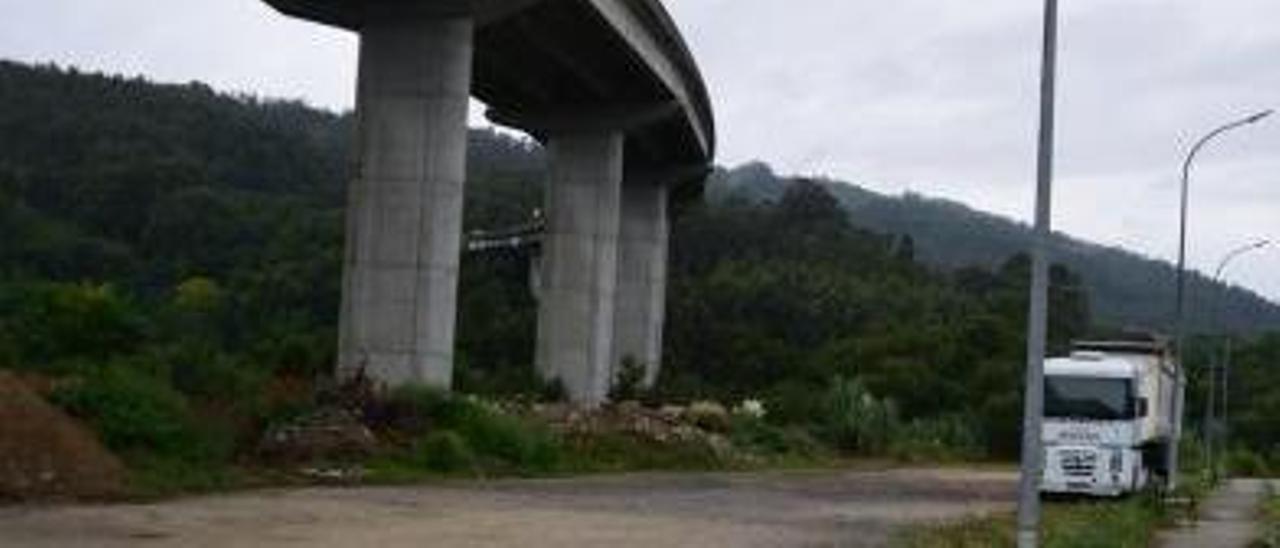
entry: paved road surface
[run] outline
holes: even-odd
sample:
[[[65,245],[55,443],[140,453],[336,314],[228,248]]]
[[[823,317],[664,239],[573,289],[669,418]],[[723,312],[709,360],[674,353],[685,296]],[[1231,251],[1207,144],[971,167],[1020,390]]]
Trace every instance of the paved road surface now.
[[[1160,536],[1159,545],[1167,548],[1245,548],[1258,532],[1257,523],[1257,511],[1268,482],[1264,480],[1251,480],[1237,479],[1230,481],[1204,503],[1199,519],[1194,526],[1165,532]]]
[[[1016,477],[1015,472],[919,469],[882,471],[787,472],[759,474],[633,475],[569,479],[459,483],[423,487],[285,490],[190,499],[151,505],[85,506],[42,508],[0,508],[0,547],[52,547],[331,547],[516,546],[520,548],[732,546],[882,546],[897,528],[913,523],[941,520],[1012,508]]]

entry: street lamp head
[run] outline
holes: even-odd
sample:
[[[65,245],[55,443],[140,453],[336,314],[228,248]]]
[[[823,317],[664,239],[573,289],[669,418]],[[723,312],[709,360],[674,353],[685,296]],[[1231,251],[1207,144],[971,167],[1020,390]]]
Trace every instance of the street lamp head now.
[[[1259,113],[1252,116],[1245,120],[1250,124],[1259,122],[1273,114],[1275,110],[1269,109]]]

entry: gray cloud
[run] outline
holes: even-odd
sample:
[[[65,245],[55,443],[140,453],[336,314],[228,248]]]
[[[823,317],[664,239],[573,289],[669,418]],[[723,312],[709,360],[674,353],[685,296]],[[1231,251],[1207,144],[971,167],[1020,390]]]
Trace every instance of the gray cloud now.
[[[327,107],[348,107],[353,101],[357,38],[349,33],[328,29],[282,17],[258,0],[181,1],[161,0],[0,0],[5,17],[0,20],[0,57],[27,61],[69,64],[93,70],[142,75],[164,81],[205,81],[222,89],[279,97],[296,98]]]
[[[1040,30],[1040,3],[1020,0],[991,0],[979,3],[936,0],[900,0],[892,3],[809,0],[804,2],[676,0],[668,3],[686,29],[717,93],[726,162],[763,157],[786,171],[829,174],[891,193],[910,189],[958,199],[1025,220],[1032,206]],[[1263,107],[1280,106],[1280,29],[1280,4],[1267,0],[1125,0],[1080,0],[1063,3],[1056,223],[1061,230],[1161,258],[1175,257],[1178,167],[1185,150],[1197,136],[1218,124]],[[1194,179],[1190,263],[1208,270],[1227,249],[1256,237],[1280,237],[1280,121],[1226,137],[1203,155]],[[1280,299],[1280,249],[1241,260],[1232,278],[1271,297]]]
[[[896,0],[892,3],[849,0],[667,0],[668,5],[685,31],[714,92],[725,164],[763,158],[785,172],[831,175],[887,192],[911,190],[962,200],[981,208],[1025,219],[1030,211],[1034,167],[1040,5],[1024,0]],[[1197,135],[1250,110],[1280,105],[1280,5],[1272,0],[1075,0],[1063,3],[1057,204],[1057,227],[1079,236],[1169,259],[1175,255],[1178,162]],[[331,109],[351,106],[357,42],[350,34],[285,19],[257,0],[176,3],[171,0],[0,0],[0,57],[58,63],[173,81],[204,80],[221,89],[300,99]],[[1255,237],[1280,237],[1280,119],[1227,137],[1207,151],[1195,175],[1191,264],[1208,270],[1229,248]],[[1232,279],[1280,300],[1280,249],[1242,259]]]

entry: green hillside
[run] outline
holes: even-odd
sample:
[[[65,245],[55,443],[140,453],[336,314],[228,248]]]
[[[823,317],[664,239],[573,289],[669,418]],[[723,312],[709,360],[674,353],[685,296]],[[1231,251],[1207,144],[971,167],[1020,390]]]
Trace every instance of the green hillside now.
[[[975,265],[991,268],[1002,263],[1012,254],[1028,250],[1032,237],[1029,225],[986,213],[956,202],[912,194],[888,197],[842,181],[823,181],[827,189],[840,200],[855,225],[879,232],[910,235],[921,260],[949,269]],[[1175,269],[1168,263],[1147,258],[1123,249],[1092,244],[1059,233],[1054,237],[1053,260],[1080,272],[1090,294],[1096,321],[1115,327],[1172,331]],[[1220,306],[1221,318],[1227,329],[1237,332],[1258,332],[1280,327],[1280,306],[1248,290],[1214,283],[1198,273],[1190,279],[1189,294],[1192,304],[1192,328],[1202,331],[1219,330],[1208,311],[1213,306]],[[734,198],[758,201],[773,201],[782,195],[790,181],[774,173],[767,165],[756,163],[718,172],[710,186],[709,195],[714,201]]]

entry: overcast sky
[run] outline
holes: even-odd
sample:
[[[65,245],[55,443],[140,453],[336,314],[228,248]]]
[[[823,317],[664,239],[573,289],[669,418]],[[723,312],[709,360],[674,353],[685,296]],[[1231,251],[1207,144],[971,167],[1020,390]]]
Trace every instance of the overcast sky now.
[[[784,173],[831,176],[887,193],[912,191],[959,200],[981,209],[1028,220],[1033,200],[1040,8],[1033,0],[894,0],[667,0],[706,75],[717,111],[721,163],[732,165],[760,158]],[[1056,227],[1071,234],[1167,259],[1176,257],[1178,170],[1184,152],[1199,135],[1219,124],[1280,103],[1280,2],[1273,0],[1069,0],[1063,5]],[[291,98],[334,109],[351,108],[357,40],[350,34],[286,19],[256,0],[0,0],[0,58],[69,64],[86,69],[145,76],[162,81],[205,81],[220,89]],[[1229,249],[1260,238],[1280,239],[1280,115],[1275,120],[1228,135],[1207,150],[1198,165],[1192,192],[1191,265],[1209,271]],[[1228,278],[1280,301],[1280,247],[1236,262]]]

